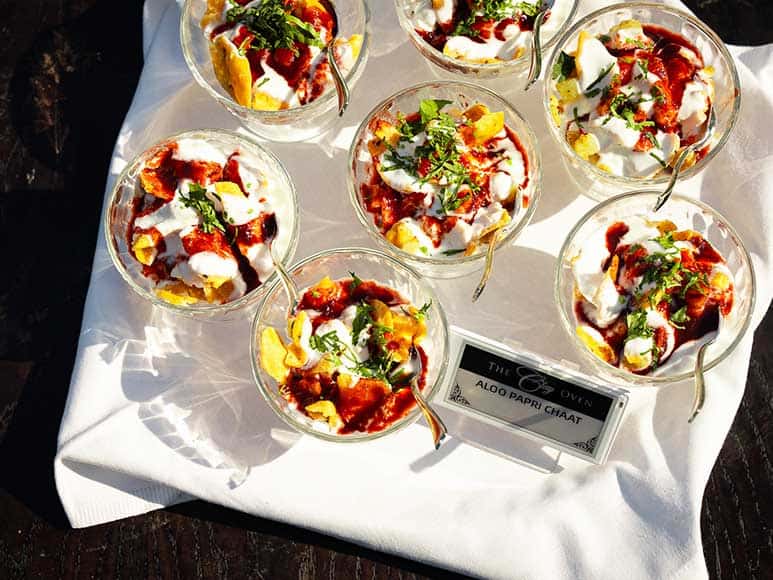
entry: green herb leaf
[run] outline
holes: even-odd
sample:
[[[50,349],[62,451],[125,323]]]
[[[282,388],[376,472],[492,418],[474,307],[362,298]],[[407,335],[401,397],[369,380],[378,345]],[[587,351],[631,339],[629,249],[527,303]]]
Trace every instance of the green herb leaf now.
[[[360,279],[352,270],[348,273],[351,275],[352,279],[350,286],[350,290],[354,290],[355,289],[362,284],[362,279]]]
[[[691,319],[687,314],[687,307],[686,305],[671,314],[670,319],[670,323],[675,327],[681,329],[685,328],[685,323]]]
[[[422,322],[426,319],[428,312],[432,305],[432,300],[426,303],[419,309],[413,314],[414,317],[417,321]]]
[[[372,306],[364,302],[357,305],[356,312],[352,325],[352,344],[356,346],[359,342],[361,333],[373,322],[371,316]]]
[[[213,203],[207,196],[207,190],[199,184],[191,183],[188,192],[187,196],[181,192],[179,198],[181,202],[185,207],[192,208],[198,212],[201,217],[202,221],[199,227],[205,233],[211,233],[215,228],[225,233],[226,227],[218,216]]]
[[[296,42],[320,48],[324,46],[318,31],[311,24],[300,19],[293,15],[281,0],[263,0],[257,7],[234,6],[228,9],[226,16],[227,22],[243,24],[254,36],[250,47],[254,49],[269,49],[286,48],[294,50]]]
[[[556,80],[560,82],[572,76],[575,71],[575,58],[561,51],[558,56],[552,70],[552,79]]]
[[[425,99],[420,102],[419,110],[422,123],[426,125],[429,121],[438,117],[441,109],[452,102],[452,101],[440,99]]]
[[[614,67],[616,63],[612,63],[606,68],[601,71],[598,76],[591,84],[587,86],[585,90],[585,94],[586,94],[604,79],[611,71]]]
[[[628,328],[626,340],[627,341],[637,337],[646,338],[653,336],[653,330],[647,323],[647,312],[643,310],[637,310],[627,315],[626,320]]]

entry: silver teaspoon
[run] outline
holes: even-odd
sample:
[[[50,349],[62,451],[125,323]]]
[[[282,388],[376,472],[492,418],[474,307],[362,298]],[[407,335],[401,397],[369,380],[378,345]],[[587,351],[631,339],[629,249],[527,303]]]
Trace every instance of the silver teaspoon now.
[[[676,162],[674,163],[670,180],[665,190],[657,198],[653,211],[658,211],[666,202],[669,198],[675,186],[683,164],[689,156],[691,154],[705,146],[709,141],[713,135],[716,125],[716,116],[713,105],[710,103],[708,116],[703,136],[699,140],[684,148],[677,158]]]
[[[695,395],[688,423],[692,423],[702,409],[705,401],[705,382],[703,368],[705,353],[708,347],[714,343],[714,338],[701,346],[697,354],[695,365],[694,376]]]
[[[530,65],[526,84],[524,87],[524,91],[528,90],[536,81],[540,76],[542,69],[542,44],[540,38],[541,27],[548,12],[554,4],[555,0],[548,0],[542,4],[542,8],[537,14],[535,18],[532,33]]]
[[[445,437],[447,433],[447,429],[441,418],[431,407],[425,398],[418,386],[418,382],[423,372],[423,365],[422,360],[415,346],[411,350],[411,359],[418,362],[418,369],[414,374],[410,381],[410,388],[416,402],[422,412],[424,417],[430,428],[436,450],[439,448],[442,441]]]
[[[300,302],[300,295],[299,290],[282,263],[275,256],[273,240],[269,244],[270,254],[276,271],[287,295],[289,304],[288,311],[288,318],[294,317]]]
[[[333,46],[338,34],[338,17],[336,11],[330,2],[326,2],[333,19],[333,27],[331,37],[326,44],[323,50],[326,52],[338,98],[338,115],[341,117],[348,106],[350,99],[350,90],[334,56],[333,51]]]

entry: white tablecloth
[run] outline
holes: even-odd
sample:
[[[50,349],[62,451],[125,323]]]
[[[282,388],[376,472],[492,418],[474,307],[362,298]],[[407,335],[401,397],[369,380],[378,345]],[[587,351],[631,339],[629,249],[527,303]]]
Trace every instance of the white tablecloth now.
[[[702,491],[742,397],[752,342],[750,331],[732,356],[708,375],[708,403],[693,426],[685,421],[693,393],[689,383],[665,389],[634,389],[616,444],[605,466],[592,466],[568,457],[558,473],[544,474],[452,440],[437,452],[431,450],[426,426],[420,423],[371,444],[336,446],[293,434],[262,401],[251,379],[248,357],[249,311],[230,323],[196,322],[152,308],[132,293],[112,266],[100,234],[55,465],[58,490],[73,527],[89,526],[197,498],[330,534],[376,549],[470,574],[489,577],[641,579],[706,576],[699,525]],[[476,278],[436,283],[451,322],[496,339],[511,339],[556,359],[579,360],[560,323],[552,297],[554,259],[566,232],[593,203],[576,191],[546,131],[539,85],[524,95],[517,86],[507,94],[531,123],[541,140],[544,171],[543,195],[533,221],[514,246],[498,253],[496,273],[481,301],[472,308],[468,300]],[[334,245],[370,245],[348,202],[345,181],[347,147],[362,116],[385,96],[432,75],[399,28],[391,1],[372,0],[372,54],[342,125],[315,143],[270,145],[294,178],[302,204],[301,238],[297,258]],[[753,327],[759,323],[771,299],[773,167],[770,126],[773,102],[764,87],[773,86],[773,51],[771,47],[733,48],[743,84],[742,115],[730,141],[705,172],[680,187],[716,207],[737,227],[754,259],[759,292]],[[180,130],[204,127],[238,128],[236,121],[196,85],[185,66],[178,42],[179,9],[174,0],[146,0],[144,24],[145,67],[114,151],[107,191],[126,162],[156,140]],[[584,2],[581,13],[598,5]]]

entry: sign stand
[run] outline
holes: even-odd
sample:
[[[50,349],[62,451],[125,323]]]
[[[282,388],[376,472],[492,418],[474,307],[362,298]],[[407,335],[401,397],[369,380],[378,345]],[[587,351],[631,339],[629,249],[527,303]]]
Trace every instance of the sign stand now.
[[[610,451],[628,400],[627,391],[578,372],[536,354],[513,348],[457,327],[450,327],[450,343],[449,372],[434,401],[452,436],[465,442],[546,472],[558,472],[561,452],[597,464],[604,463]],[[504,431],[512,437],[502,437]]]

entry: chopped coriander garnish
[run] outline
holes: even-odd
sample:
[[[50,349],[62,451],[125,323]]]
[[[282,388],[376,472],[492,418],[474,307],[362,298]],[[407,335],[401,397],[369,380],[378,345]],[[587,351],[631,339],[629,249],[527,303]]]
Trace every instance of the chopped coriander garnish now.
[[[667,164],[666,163],[663,159],[653,152],[650,152],[649,155],[655,159],[663,168],[667,168]]]
[[[685,323],[691,319],[687,314],[687,307],[686,305],[671,314],[670,319],[670,323],[675,327],[681,329],[685,328]]]
[[[426,319],[428,312],[432,305],[432,300],[423,304],[421,308],[416,311],[413,315],[417,321],[422,322]]]
[[[357,345],[359,342],[361,333],[363,332],[368,325],[372,324],[371,312],[373,308],[369,304],[362,302],[356,306],[356,313],[352,325],[352,344]]]
[[[451,103],[451,101],[440,99],[425,99],[421,101],[419,108],[420,116],[422,122],[425,126],[430,121],[438,117],[442,108]]]
[[[352,281],[350,287],[351,291],[355,289],[362,284],[362,279],[361,279],[352,271],[349,272],[352,278]]]
[[[626,320],[628,329],[627,334],[626,341],[639,337],[644,338],[651,337],[653,334],[653,329],[647,324],[647,312],[643,310],[637,310],[627,315]]]
[[[598,77],[585,89],[586,96],[589,90],[590,91],[605,78],[614,67],[616,63],[611,63],[608,67],[604,69],[600,72]]]
[[[226,231],[225,225],[220,220],[215,210],[214,204],[206,195],[207,191],[205,188],[195,183],[191,183],[187,195],[180,193],[180,200],[185,207],[191,208],[197,211],[201,217],[202,221],[199,228],[205,233],[212,233],[213,229],[217,229],[223,232]]]
[[[560,82],[570,77],[575,72],[575,58],[561,51],[558,56],[552,70],[552,79],[556,80]]]
[[[528,2],[516,2],[512,0],[473,0],[469,3],[469,15],[458,23],[451,34],[455,36],[467,36],[473,38],[479,36],[479,32],[473,27],[478,20],[489,21],[498,21],[515,16],[519,13],[529,18],[534,18],[540,10],[542,5],[540,1],[534,3]]]
[[[467,251],[464,249],[451,249],[447,250],[444,250],[442,253],[443,255],[450,256],[458,254]]]
[[[295,42],[322,48],[324,45],[318,32],[311,24],[300,19],[291,13],[281,0],[263,0],[257,7],[234,6],[228,9],[226,17],[228,23],[242,23],[254,36],[251,45],[252,49],[271,49],[286,48],[295,51]]]

